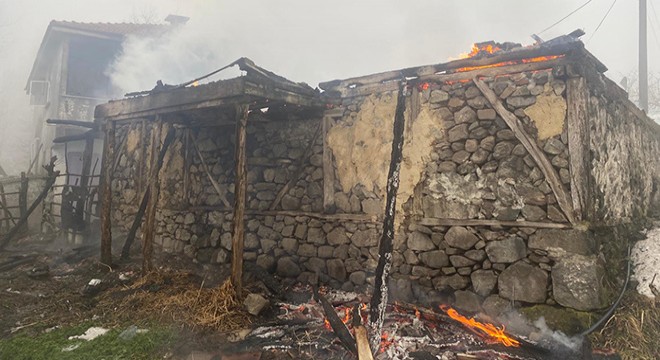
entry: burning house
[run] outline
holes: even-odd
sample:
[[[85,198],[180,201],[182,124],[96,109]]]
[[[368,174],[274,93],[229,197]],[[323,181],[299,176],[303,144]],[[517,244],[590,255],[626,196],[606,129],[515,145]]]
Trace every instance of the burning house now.
[[[160,86],[147,93],[96,106],[95,119],[105,128],[103,260],[110,261],[111,230],[129,233],[125,251],[139,232],[147,269],[153,250],[180,254],[200,263],[241,265],[258,266],[283,278],[368,293],[372,291],[379,259],[389,259],[392,272],[383,286],[394,300],[423,304],[442,302],[451,291],[455,307],[468,313],[483,310],[496,315],[509,306],[549,305],[585,311],[604,309],[612,302],[602,282],[606,267],[622,267],[604,254],[617,247],[592,233],[600,226],[614,226],[646,217],[660,201],[660,127],[629,101],[625,92],[603,74],[608,69],[583,47],[583,43],[569,35],[527,47],[512,44],[480,43],[463,59],[319,84],[323,92],[286,80],[243,59],[234,63],[246,72],[242,77],[199,85]],[[398,191],[388,194],[388,169],[392,170],[393,141],[401,141]],[[392,229],[392,249],[379,250],[384,220]],[[402,131],[392,133],[399,118]]]

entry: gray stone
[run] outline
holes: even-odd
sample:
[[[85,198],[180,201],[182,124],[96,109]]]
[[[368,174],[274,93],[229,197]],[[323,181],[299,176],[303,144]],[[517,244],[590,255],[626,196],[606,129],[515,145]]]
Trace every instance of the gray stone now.
[[[513,107],[517,108],[526,107],[532,105],[536,102],[536,97],[532,96],[511,96],[506,99],[507,104]]]
[[[449,99],[449,95],[447,92],[440,90],[432,90],[430,93],[429,103],[435,104],[448,101]]]
[[[471,280],[473,288],[476,294],[485,297],[491,294],[494,290],[496,288],[498,277],[492,270],[475,270],[471,275]]]
[[[418,255],[421,262],[430,267],[435,269],[439,269],[445,267],[449,265],[449,260],[447,254],[442,250],[437,250],[433,251],[425,252]],[[414,263],[408,262],[409,264],[414,265]]]
[[[313,257],[317,256],[317,248],[312,244],[301,244],[298,249],[298,255],[306,257]]]
[[[417,251],[424,251],[433,250],[437,248],[429,236],[423,233],[418,231],[413,231],[408,237],[407,244],[409,249]]]
[[[407,249],[403,254],[404,259],[406,263],[411,265],[415,265],[419,264],[419,259],[415,252],[411,249]]]
[[[261,242],[261,248],[264,253],[267,253],[277,246],[277,242],[273,240],[267,239],[262,239]]]
[[[318,248],[318,256],[321,258],[331,258],[333,257],[333,253],[335,249],[334,247],[330,246],[322,246]]]
[[[374,215],[379,215],[383,213],[384,212],[383,203],[378,199],[373,199],[369,198],[362,201],[362,211],[367,214]]]
[[[318,245],[322,245],[326,243],[325,234],[322,228],[310,228],[308,229],[307,238],[307,242],[312,243]]]
[[[457,124],[466,123],[470,123],[476,120],[477,120],[477,115],[475,111],[471,108],[468,106],[466,106],[456,113],[455,113],[454,117],[455,121]]]
[[[453,97],[449,100],[448,105],[448,107],[452,110],[456,110],[463,106],[465,102],[463,99],[457,97]]]
[[[477,97],[470,99],[467,101],[468,105],[469,105],[476,109],[482,109],[486,107],[489,103],[487,99],[485,97],[481,96],[477,96]]]
[[[594,254],[597,247],[596,242],[590,232],[573,229],[541,229],[529,237],[529,245],[530,249],[537,249],[547,251],[554,249],[562,250],[568,253],[583,255],[589,255]]]
[[[300,207],[300,201],[299,199],[294,197],[287,194],[282,198],[281,202],[281,206],[283,210],[298,210]]]
[[[470,158],[471,154],[470,152],[464,150],[460,150],[456,152],[453,155],[451,160],[457,164],[461,164],[468,160]]]
[[[546,219],[546,214],[544,210],[537,206],[531,205],[525,205],[522,210],[523,215],[527,221],[540,221]]]
[[[435,276],[439,273],[439,270],[434,270],[424,266],[413,266],[412,271],[412,275],[414,276],[425,277],[429,278]]]
[[[457,167],[456,163],[452,161],[444,161],[439,164],[438,165],[437,171],[441,173],[452,173],[456,171],[456,167]]]
[[[220,243],[222,247],[226,249],[231,251],[232,249],[233,240],[232,237],[231,233],[226,232],[222,234],[220,238]]]
[[[463,276],[459,274],[455,274],[450,276],[443,276],[433,279],[433,287],[439,290],[449,287],[457,290],[461,290],[467,288],[469,284],[469,277]]]
[[[546,199],[545,194],[536,188],[530,185],[522,185],[517,188],[517,193],[522,197],[525,204],[533,205],[542,206],[546,204]]]
[[[514,146],[511,142],[505,141],[503,141],[496,144],[494,150],[493,154],[493,158],[497,160],[500,160],[510,155],[514,147]]]
[[[305,264],[306,268],[310,271],[316,274],[321,274],[326,272],[326,261],[322,259],[315,257],[311,257]]]
[[[498,285],[499,295],[504,298],[511,300],[532,303],[546,303],[547,295],[548,274],[543,270],[537,267],[527,264],[521,260],[505,269],[500,275],[498,279]]]
[[[493,136],[489,136],[484,138],[480,141],[480,147],[485,150],[489,151],[493,151],[493,150],[495,146],[495,137]]]
[[[378,245],[379,240],[377,230],[375,229],[368,229],[366,230],[357,230],[353,235],[351,239],[352,244],[358,247],[369,247]]]
[[[551,274],[553,294],[554,298],[560,305],[582,311],[590,311],[603,308],[607,305],[605,292],[601,282],[605,274],[605,270],[601,262],[594,256],[570,255],[561,258],[552,268]]]
[[[270,272],[274,270],[275,266],[275,260],[272,256],[264,254],[257,256],[256,264],[266,270]]]
[[[467,229],[463,227],[459,226],[453,226],[446,233],[444,238],[449,246],[456,248],[467,250],[473,247],[479,240],[474,234]]]
[[[346,281],[346,269],[343,261],[339,259],[332,259],[327,261],[328,273],[331,277],[340,281]]]
[[[349,246],[344,244],[339,246],[334,249],[333,253],[333,257],[336,258],[344,260],[348,257],[348,252]]]
[[[552,155],[556,155],[560,154],[564,151],[565,147],[565,146],[561,141],[561,140],[554,138],[548,138],[543,148],[543,150],[547,153]]]
[[[492,241],[487,244],[485,249],[490,261],[494,263],[513,263],[525,257],[527,253],[525,242],[520,237],[512,237],[498,241]]]
[[[448,130],[447,135],[447,141],[450,142],[454,142],[467,139],[468,137],[468,124],[460,124],[455,126]]]
[[[247,233],[246,235],[245,233],[244,244],[244,248],[247,250],[252,250],[257,249],[260,247],[260,243],[258,238],[256,234],[252,233]]]
[[[298,248],[298,240],[297,240],[293,238],[284,238],[282,241],[282,245],[281,245],[284,250],[290,254],[296,253]]]
[[[194,223],[195,222],[195,218],[194,214],[190,213],[187,213],[184,218],[184,224],[189,225]]]
[[[264,308],[269,304],[268,300],[259,294],[251,293],[246,298],[243,304],[249,314],[255,316],[259,315]]]
[[[321,167],[323,164],[323,155],[321,154],[315,154],[310,157],[310,164],[317,167]]]
[[[486,254],[484,250],[470,250],[466,252],[465,251],[464,256],[469,259],[476,262],[480,262],[486,259]]]
[[[349,280],[355,284],[356,285],[362,285],[365,283],[366,279],[366,273],[363,271],[358,271],[351,273],[349,276]]]
[[[338,245],[345,244],[350,242],[348,237],[344,228],[340,227],[337,227],[328,234],[327,237],[328,243],[331,245]]]
[[[482,308],[486,314],[492,317],[496,318],[510,313],[514,309],[510,300],[504,299],[497,295],[491,295],[484,300],[482,304]]]
[[[479,149],[479,142],[475,139],[467,139],[465,143],[465,151],[467,151],[471,153],[473,153]]]
[[[554,156],[551,161],[552,165],[558,168],[562,168],[567,169],[569,166],[568,160],[561,156]]]
[[[470,313],[476,313],[481,311],[481,303],[482,299],[476,294],[470,291],[460,290],[454,292],[454,296],[455,300],[453,305],[459,310]]]
[[[287,278],[294,278],[301,274],[301,270],[297,263],[290,257],[284,257],[279,259],[277,263],[277,267],[276,271],[279,276]]]
[[[298,224],[296,227],[294,234],[295,237],[302,240],[303,239],[305,239],[307,235],[307,228],[308,228],[306,224]]]
[[[481,148],[479,148],[472,154],[471,158],[470,158],[472,162],[478,165],[482,165],[483,164],[488,160],[489,152]]]
[[[335,199],[335,204],[342,212],[349,213],[351,212],[351,206],[348,195],[342,192],[337,192],[334,197]]]
[[[547,218],[554,222],[567,222],[567,220],[562,212],[556,207],[552,205],[548,205]]]
[[[481,109],[477,111],[477,116],[479,120],[493,120],[495,119],[497,115],[495,110],[493,109]]]
[[[449,257],[449,259],[453,267],[459,268],[462,267],[467,267],[471,266],[475,264],[475,262],[463,256],[459,255],[453,255]]]
[[[498,212],[496,217],[498,220],[507,221],[513,221],[517,220],[518,216],[519,215],[521,211],[520,209],[508,208],[501,208],[503,209],[498,209]]]
[[[229,253],[226,251],[222,249],[219,249],[215,255],[214,262],[218,264],[223,264],[227,262],[229,257]]]

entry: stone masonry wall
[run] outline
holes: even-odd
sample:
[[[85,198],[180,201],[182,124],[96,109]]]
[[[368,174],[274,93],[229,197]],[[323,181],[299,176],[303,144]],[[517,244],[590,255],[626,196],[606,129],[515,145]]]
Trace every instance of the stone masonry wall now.
[[[424,303],[440,301],[448,290],[454,294],[457,308],[475,311],[481,308],[497,311],[516,301],[523,304],[556,304],[581,310],[601,309],[606,302],[601,283],[604,263],[598,258],[599,243],[587,232],[518,226],[433,226],[433,219],[518,221],[563,224],[567,222],[540,168],[472,82],[426,83],[408,91],[405,139],[390,290],[394,299]],[[381,224],[365,216],[339,221],[339,215],[323,213],[323,157],[323,136],[317,138],[300,178],[296,179],[273,213],[265,213],[280,190],[291,178],[320,124],[320,118],[295,121],[248,122],[248,209],[244,256],[248,267],[256,264],[283,277],[308,282],[320,282],[350,290],[368,291],[373,281]],[[162,251],[180,253],[200,263],[227,264],[230,260],[234,170],[234,130],[230,126],[180,130],[165,159],[159,203],[157,243]],[[343,115],[331,121],[326,140],[333,157],[334,203],[337,214],[382,215],[396,93],[386,92],[342,100]],[[546,71],[483,79],[510,111],[514,113],[551,162],[568,194],[570,187],[565,81]],[[141,164],[136,137],[130,133],[113,187],[115,224],[128,229],[137,210],[140,187],[136,175]],[[217,194],[191,144],[185,152],[186,135],[189,131],[223,193]],[[189,163],[189,176],[184,187],[184,165]],[[129,131],[138,131],[140,124],[134,124]]]

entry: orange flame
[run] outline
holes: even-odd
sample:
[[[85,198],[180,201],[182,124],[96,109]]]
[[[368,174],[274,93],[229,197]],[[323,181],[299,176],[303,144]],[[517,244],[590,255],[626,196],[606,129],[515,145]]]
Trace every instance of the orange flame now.
[[[199,86],[199,81],[195,81],[190,85],[193,87],[195,87]]]
[[[379,350],[379,354],[385,352],[394,342],[394,338],[390,339],[388,333],[384,331],[381,336],[381,341]]]
[[[508,336],[505,332],[505,327],[499,328],[492,324],[488,323],[482,323],[477,321],[473,318],[468,319],[460,314],[452,308],[446,305],[441,305],[440,308],[447,313],[448,316],[472,329],[478,330],[490,339],[503,344],[509,347],[519,347],[520,343],[515,339]]]
[[[508,61],[492,64],[476,66],[466,67],[460,68],[455,71],[457,72],[462,72],[482,69],[486,68],[499,67],[503,66],[530,63],[547,61],[559,58],[564,55],[554,55],[552,56],[544,56],[532,58],[524,59],[513,61]]]
[[[489,43],[485,43],[479,44],[475,43],[472,45],[472,49],[470,53],[463,53],[458,56],[462,59],[474,57],[478,54],[483,53],[493,54],[503,50],[499,46]]]

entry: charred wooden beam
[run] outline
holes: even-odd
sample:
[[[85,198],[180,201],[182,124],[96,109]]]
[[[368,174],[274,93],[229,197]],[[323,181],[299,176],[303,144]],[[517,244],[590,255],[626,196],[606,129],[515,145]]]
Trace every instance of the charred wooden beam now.
[[[7,202],[3,184],[0,183],[0,205],[3,209],[5,218],[5,228],[9,229],[9,223],[10,219],[11,221],[16,226],[16,222],[13,216],[10,211],[7,207]]]
[[[44,187],[35,200],[25,212],[21,214],[21,217],[14,227],[0,240],[0,249],[3,249],[27,224],[29,217],[45,198],[55,182],[59,174],[59,171],[54,171],[56,157],[53,157],[49,165],[45,166],[48,174]]]
[[[246,132],[249,109],[248,105],[244,104],[235,107],[237,125],[236,130],[235,163],[236,164],[235,195],[234,213],[233,215],[231,279],[232,284],[239,298],[242,296],[242,285],[244,241],[244,218],[247,190],[247,155],[246,146],[247,132]]]
[[[67,135],[58,137],[53,140],[53,143],[64,143],[68,142],[85,140],[88,138],[100,137],[101,133],[96,130],[90,130],[81,134],[69,135]]]
[[[567,113],[568,141],[571,182],[571,190],[573,205],[576,215],[576,220],[583,220],[587,218],[591,208],[590,191],[590,155],[589,151],[590,143],[590,135],[588,111],[589,95],[589,91],[586,84],[586,80],[582,77],[568,79],[566,85],[567,89],[567,103],[568,109]]]
[[[358,360],[373,360],[373,353],[370,347],[369,342],[368,333],[366,327],[362,323],[362,318],[360,308],[360,304],[356,304],[353,309],[352,320],[352,324],[356,343]]]
[[[112,175],[111,162],[114,157],[115,143],[115,133],[116,127],[114,122],[106,122],[105,136],[104,141],[104,148],[102,161],[101,198],[102,203],[101,214],[101,262],[112,267],[112,242],[111,221],[112,215],[111,211],[112,207]]]
[[[570,198],[563,186],[556,171],[551,163],[538,146],[533,138],[526,133],[520,121],[516,115],[507,110],[494,91],[490,89],[486,83],[474,77],[473,81],[495,110],[498,113],[513,132],[516,137],[530,154],[544,175],[553,192],[562,211],[571,224],[575,225],[576,221]]]
[[[386,311],[388,296],[387,281],[391,269],[394,232],[394,225],[396,213],[396,198],[399,186],[404,136],[406,101],[405,95],[406,87],[402,82],[399,87],[393,127],[393,136],[389,172],[388,171],[386,206],[383,224],[383,231],[379,247],[379,257],[375,275],[374,291],[370,304],[370,327],[373,332],[371,336],[371,349],[377,349],[381,340],[381,331]]]
[[[313,288],[315,298],[320,302],[322,306],[327,319],[333,331],[344,347],[353,353],[357,355],[357,349],[356,342],[346,326],[337,314],[334,308],[326,298],[318,292],[317,287]]]

